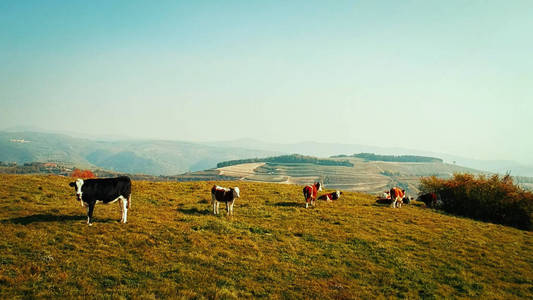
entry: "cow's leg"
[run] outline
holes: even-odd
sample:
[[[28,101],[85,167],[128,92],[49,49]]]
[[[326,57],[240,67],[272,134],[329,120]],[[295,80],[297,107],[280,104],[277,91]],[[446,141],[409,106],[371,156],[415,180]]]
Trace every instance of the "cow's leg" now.
[[[90,227],[92,224],[92,218],[95,204],[94,200],[93,202],[89,203],[88,212],[88,219],[87,223]]]
[[[231,201],[231,202],[227,204],[229,205],[228,210],[230,215],[233,215],[233,209],[234,201]]]
[[[396,204],[396,199],[392,199],[391,208],[395,208]]]
[[[122,206],[123,210],[122,215],[122,222],[125,223],[127,222],[127,218],[128,204],[128,200],[124,198],[122,202]]]
[[[216,214],[219,214],[219,206],[220,202],[218,201],[216,201]]]
[[[226,207],[228,217],[230,214],[230,202],[228,202],[230,201],[226,202]]]
[[[211,192],[212,200],[213,214],[216,215],[216,202],[215,195],[212,193]]]
[[[306,199],[306,207],[305,205],[306,209],[307,209],[309,205],[309,201],[310,200]]]
[[[118,201],[116,202],[118,202],[121,213],[121,218],[120,222],[123,222],[124,218],[123,202],[122,197],[120,197]]]

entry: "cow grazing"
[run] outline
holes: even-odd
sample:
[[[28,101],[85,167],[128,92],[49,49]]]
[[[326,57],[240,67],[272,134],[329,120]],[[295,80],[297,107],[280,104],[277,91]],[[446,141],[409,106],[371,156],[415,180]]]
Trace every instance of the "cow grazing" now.
[[[306,206],[305,206],[307,209],[310,203],[313,207],[315,204],[315,199],[316,201],[318,191],[322,191],[322,186],[320,182],[316,182],[312,185],[308,185],[303,188],[303,191],[304,197],[306,201]]]
[[[127,212],[131,205],[131,181],[129,177],[121,176],[123,177],[99,179],[78,179],[74,182],[68,184],[75,189],[77,198],[82,207],[87,205],[87,213],[88,217],[87,224],[92,226],[92,217],[95,204],[100,203],[108,204],[118,201],[122,212],[121,222],[126,223],[127,221]]]
[[[403,202],[403,200],[405,196],[405,190],[401,189],[397,187],[394,187],[390,189],[391,202],[392,200],[391,207],[394,208],[400,208]]]
[[[424,202],[427,207],[434,208],[442,206],[442,201],[437,193],[428,193],[418,196],[417,201],[419,201]]]
[[[343,193],[339,191],[336,191],[334,192],[322,195],[319,198],[318,196],[318,200],[325,200],[329,202],[330,201],[334,200],[338,200]]]
[[[227,215],[233,215],[233,208],[235,199],[240,197],[240,191],[238,187],[230,188],[226,188],[215,185],[211,190],[213,209],[213,214],[219,214],[219,202],[226,202]]]

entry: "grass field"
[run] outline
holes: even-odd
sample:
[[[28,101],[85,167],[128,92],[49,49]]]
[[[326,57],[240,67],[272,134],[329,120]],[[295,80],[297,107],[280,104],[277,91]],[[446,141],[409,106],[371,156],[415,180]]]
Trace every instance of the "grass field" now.
[[[241,198],[236,201],[234,217],[211,215],[209,190],[213,182],[133,182],[132,206],[128,218],[128,224],[119,224],[120,214],[118,204],[96,206],[94,227],[87,226],[85,211],[75,199],[72,188],[68,187],[69,177],[0,175],[0,224],[2,231],[0,242],[0,298],[39,298],[80,297],[121,299],[180,298],[232,299],[237,298],[309,299],[390,298],[533,298],[533,233],[512,228],[445,215],[416,205],[393,209],[375,204],[374,198],[368,194],[348,193],[334,203],[319,202],[316,208],[305,210],[300,186],[247,182],[217,182],[224,186],[240,186]]]

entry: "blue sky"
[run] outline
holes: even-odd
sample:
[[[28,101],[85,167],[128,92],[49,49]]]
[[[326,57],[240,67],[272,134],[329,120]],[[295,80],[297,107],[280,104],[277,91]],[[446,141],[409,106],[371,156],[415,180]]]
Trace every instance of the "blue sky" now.
[[[533,1],[150,1],[12,1],[0,0],[0,129],[16,126],[33,126],[53,130],[65,130],[92,134],[195,141],[227,140],[249,137],[276,142],[316,141],[401,147],[454,154],[483,159],[510,159],[533,164],[533,140],[531,136],[533,113]]]

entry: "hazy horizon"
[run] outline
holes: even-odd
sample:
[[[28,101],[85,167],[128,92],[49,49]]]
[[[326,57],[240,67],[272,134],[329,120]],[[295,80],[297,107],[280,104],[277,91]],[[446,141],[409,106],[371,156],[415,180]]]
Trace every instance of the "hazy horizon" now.
[[[23,126],[96,135],[203,142],[251,138],[272,143],[294,143],[309,141],[414,149],[488,160],[512,160],[532,165],[533,142],[529,137],[533,107],[533,41],[526,36],[533,30],[532,1],[404,1],[323,2],[315,1],[273,1],[262,3],[239,1],[190,3],[184,2],[95,1],[91,3],[54,1],[2,1],[0,9],[0,129]]]

